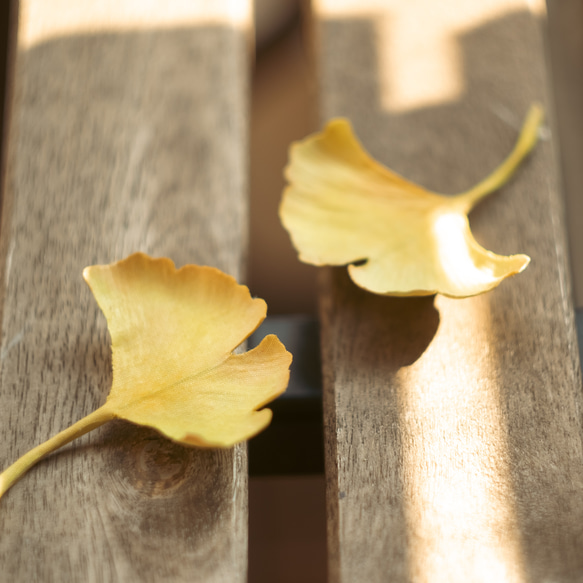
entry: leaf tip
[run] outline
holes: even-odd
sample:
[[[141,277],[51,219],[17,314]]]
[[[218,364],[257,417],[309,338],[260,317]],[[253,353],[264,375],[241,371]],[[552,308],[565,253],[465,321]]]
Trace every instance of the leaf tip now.
[[[521,258],[523,262],[522,266],[519,269],[516,273],[521,273],[524,271],[531,261],[531,259],[528,255],[524,254],[520,254],[516,256],[520,258]]]

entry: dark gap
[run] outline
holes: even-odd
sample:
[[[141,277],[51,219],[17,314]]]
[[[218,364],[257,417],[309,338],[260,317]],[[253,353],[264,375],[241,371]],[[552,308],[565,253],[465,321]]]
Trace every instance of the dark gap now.
[[[267,333],[275,333],[294,356],[289,387],[285,394],[268,406],[275,413],[270,427],[249,442],[249,583],[286,582],[322,583],[326,581],[326,545],[325,482],[323,472],[323,435],[318,323],[316,316],[316,268],[301,264],[278,217],[278,206],[284,186],[283,169],[286,163],[289,144],[318,129],[313,78],[305,52],[302,25],[297,11],[292,11],[287,23],[279,23],[277,36],[262,32],[262,38],[269,37],[268,43],[258,38],[258,51],[253,78],[251,112],[250,239],[247,281],[253,295],[264,298],[268,305],[268,319],[249,340],[248,347],[253,348]]]
[[[248,342],[248,349],[256,347],[267,334],[274,334],[281,340],[293,357],[288,388],[284,394],[268,406],[273,412],[273,420],[269,427],[250,441],[248,446],[249,456],[249,471],[251,476],[324,474],[324,464],[322,410],[321,370],[319,344],[319,325],[316,319],[305,316],[270,316],[250,338]]]
[[[250,129],[251,162],[250,167],[250,219],[247,282],[253,294],[266,300],[269,314],[316,314],[316,276],[317,268],[301,263],[287,233],[279,221],[278,209],[285,183],[283,171],[288,159],[288,147],[293,142],[317,130],[317,119],[314,78],[304,47],[304,35],[300,20],[296,18],[292,26],[284,29],[284,33],[258,52],[253,76]]]
[[[270,477],[251,477],[249,484],[249,564],[248,583],[322,583],[326,582],[325,511],[325,478],[321,475],[314,476]]]
[[[16,0],[8,0],[0,4],[0,202],[3,192],[5,177],[6,155],[6,149],[8,134],[9,103],[11,94],[11,87],[10,78],[12,69],[11,64],[14,57],[14,53],[16,44],[16,32],[18,4]]]

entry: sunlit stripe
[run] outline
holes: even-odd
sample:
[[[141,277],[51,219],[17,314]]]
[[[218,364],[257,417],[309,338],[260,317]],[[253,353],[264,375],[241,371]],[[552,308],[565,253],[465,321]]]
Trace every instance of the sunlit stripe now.
[[[320,14],[328,19],[356,18],[375,21],[376,52],[379,60],[378,77],[381,104],[386,111],[401,112],[458,101],[466,91],[464,65],[459,44],[465,34],[488,21],[502,17],[512,11],[524,10],[524,0],[490,0],[481,3],[474,0],[442,2],[433,2],[421,0],[312,0]],[[542,4],[542,0],[529,0],[536,8]]]
[[[420,583],[484,582],[515,583],[525,581],[519,533],[516,521],[512,488],[509,477],[507,444],[503,427],[495,376],[489,372],[496,366],[495,352],[488,336],[489,311],[487,297],[480,297],[464,300],[452,300],[438,296],[437,303],[441,319],[439,331],[429,348],[417,363],[401,370],[399,380],[402,387],[402,413],[403,472],[405,483],[405,509],[409,531],[408,550],[412,572],[411,579]],[[459,342],[459,329],[464,329],[463,342]]]
[[[64,36],[103,32],[115,32],[145,29],[165,29],[194,26],[213,23],[239,27],[246,27],[251,23],[252,0],[169,0],[162,2],[158,0],[101,0],[97,1],[81,0],[43,0],[22,2],[21,9],[24,13],[21,20],[28,24],[20,32],[18,39],[20,46],[25,48],[50,39]]]

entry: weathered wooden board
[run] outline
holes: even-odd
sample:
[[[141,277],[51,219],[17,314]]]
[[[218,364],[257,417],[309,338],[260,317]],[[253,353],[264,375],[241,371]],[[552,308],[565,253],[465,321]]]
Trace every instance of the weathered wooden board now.
[[[556,108],[557,124],[560,141],[560,157],[563,174],[563,183],[566,199],[568,228],[575,303],[577,308],[583,308],[583,198],[581,194],[583,187],[583,166],[581,162],[583,155],[583,3],[579,0],[547,0],[548,10],[549,49]]]
[[[485,295],[458,301],[442,297],[409,299],[374,296],[356,288],[342,268],[324,271],[321,292],[328,509],[331,581],[354,582],[580,581],[583,577],[583,489],[580,374],[577,357],[565,246],[563,209],[558,190],[553,137],[548,125],[536,150],[507,188],[482,203],[470,216],[476,238],[489,249],[506,254],[524,252],[533,258],[528,270]],[[322,119],[342,115],[351,118],[357,133],[372,154],[398,172],[437,192],[460,192],[479,181],[508,154],[530,102],[541,101],[549,108],[543,41],[543,14],[534,10],[536,3],[516,0],[432,2],[428,1],[316,0],[313,5],[316,58],[320,77]]]
[[[0,407],[0,458],[3,468],[30,449],[102,404],[111,384],[109,342],[105,322],[80,274],[85,265],[111,262],[138,250],[157,256],[169,256],[179,265],[194,263],[214,265],[240,278],[246,241],[248,20],[250,7],[244,1],[143,3],[134,1],[24,0],[21,4],[0,241],[2,324]],[[173,581],[233,582],[246,580],[247,546],[247,462],[245,446],[223,451],[194,450],[174,445],[153,432],[120,422],[89,435],[37,465],[0,502],[0,568],[3,580],[60,582]]]

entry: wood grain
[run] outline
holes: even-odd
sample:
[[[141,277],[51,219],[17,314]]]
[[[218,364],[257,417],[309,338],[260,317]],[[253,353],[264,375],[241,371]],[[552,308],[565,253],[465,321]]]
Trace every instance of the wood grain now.
[[[1,463],[4,467],[31,448],[95,409],[104,401],[111,383],[109,340],[104,319],[80,274],[86,265],[111,262],[138,250],[157,256],[169,256],[179,265],[190,263],[213,265],[241,279],[246,242],[248,21],[249,7],[246,2],[188,2],[142,3],[129,0],[104,1],[24,0],[21,6],[0,240],[2,326],[0,403]],[[247,544],[247,461],[245,445],[226,451],[184,449],[147,430],[119,422],[92,433],[40,463],[5,495],[0,504],[0,567],[3,579],[14,581],[108,581],[229,582],[246,580]]]
[[[557,124],[560,141],[560,158],[563,175],[563,185],[566,198],[567,216],[575,306],[583,309],[583,229],[581,224],[583,216],[583,198],[581,194],[583,187],[583,166],[580,162],[583,156],[583,5],[580,0],[548,0],[549,51],[556,108]]]
[[[562,206],[557,184],[553,115],[548,101],[541,12],[532,12],[533,2],[503,0],[486,3],[458,0],[444,5],[422,0],[415,3],[367,0],[335,2],[320,0],[313,4],[315,49],[320,78],[322,119],[342,115],[350,118],[360,139],[372,154],[393,169],[435,191],[455,193],[470,187],[496,166],[509,151],[531,101],[546,103],[550,121],[536,150],[507,187],[481,204],[469,217],[477,239],[488,248],[503,254],[525,252],[533,258],[527,270],[486,295],[468,299],[379,297],[356,288],[343,269],[323,270],[321,286],[330,581],[373,582],[580,581],[583,576],[583,483],[581,415],[581,382],[574,332]]]

